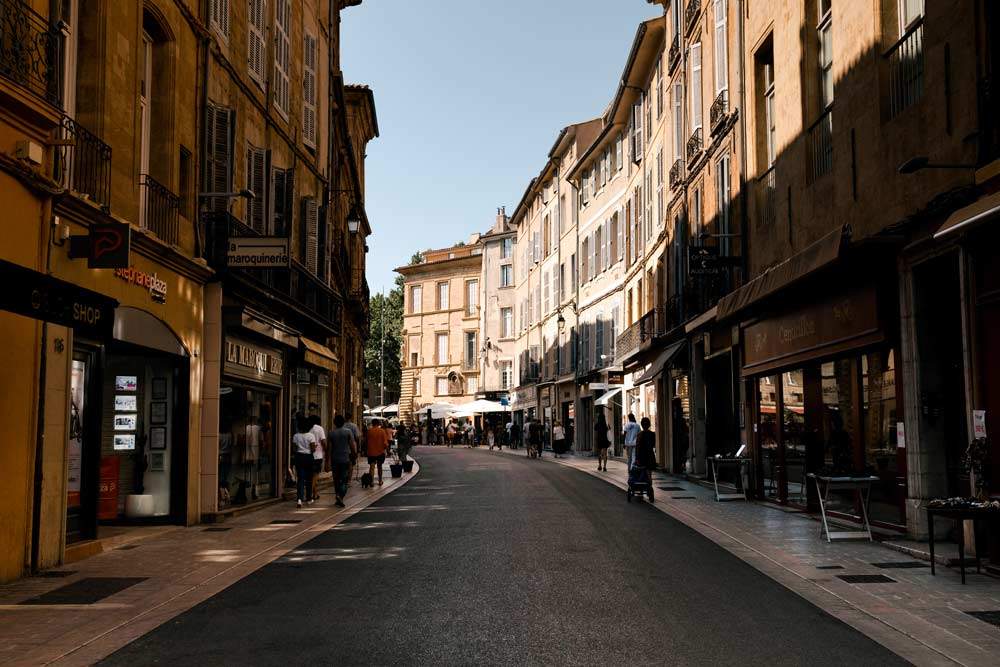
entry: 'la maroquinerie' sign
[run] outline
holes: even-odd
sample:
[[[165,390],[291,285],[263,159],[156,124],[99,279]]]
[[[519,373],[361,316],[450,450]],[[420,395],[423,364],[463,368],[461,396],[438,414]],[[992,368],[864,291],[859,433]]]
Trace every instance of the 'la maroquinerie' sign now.
[[[283,357],[281,353],[275,350],[271,350],[247,343],[237,339],[228,338],[225,342],[225,359],[228,372],[247,377],[274,382],[280,385],[283,372]]]

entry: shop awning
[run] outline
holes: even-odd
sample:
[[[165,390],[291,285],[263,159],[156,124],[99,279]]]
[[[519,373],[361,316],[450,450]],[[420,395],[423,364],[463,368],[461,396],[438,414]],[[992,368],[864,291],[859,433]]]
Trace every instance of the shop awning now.
[[[970,226],[987,220],[1000,214],[1000,192],[982,197],[972,204],[957,210],[950,215],[945,222],[934,235],[935,239],[957,232]]]
[[[649,367],[633,384],[637,386],[651,381],[669,365],[686,343],[685,339],[672,344],[662,351]]]
[[[736,290],[723,297],[718,301],[717,320],[721,321],[768,297],[782,289],[831,264],[839,258],[843,242],[848,233],[847,227],[841,227],[819,239],[791,257],[774,266]]]
[[[470,402],[458,405],[454,408],[459,412],[472,414],[477,413],[489,413],[506,412],[511,411],[509,407],[505,406],[498,402],[490,401],[483,399],[479,399]]]
[[[606,392],[594,401],[594,405],[598,407],[602,407],[607,405],[617,396],[621,394],[622,390],[621,387]]]
[[[301,336],[299,340],[303,353],[303,358],[306,363],[332,371],[336,371],[338,362],[336,355],[326,346]]]

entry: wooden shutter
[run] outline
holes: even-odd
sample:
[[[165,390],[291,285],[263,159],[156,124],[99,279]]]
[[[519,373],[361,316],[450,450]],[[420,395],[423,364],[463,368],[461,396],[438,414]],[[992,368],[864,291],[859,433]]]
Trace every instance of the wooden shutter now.
[[[206,108],[205,171],[203,188],[205,192],[223,193],[232,191],[233,138],[234,114],[232,110],[209,103]],[[228,211],[228,203],[225,198],[213,197],[207,203],[209,210],[223,212]]]
[[[312,274],[318,274],[318,258],[319,230],[318,207],[317,201],[311,197],[302,197],[302,220],[304,244],[304,264]]]
[[[265,71],[264,66],[266,49],[265,36],[265,0],[249,0],[248,17],[248,74],[261,86],[265,86]]]
[[[624,257],[624,228],[626,223],[624,207],[620,207],[618,215],[617,234],[617,260],[622,260]]]
[[[276,108],[287,118],[289,110],[289,85],[290,41],[289,37],[290,29],[290,0],[275,0],[274,43],[274,75],[272,83],[274,94],[273,102]]]
[[[215,25],[223,36],[228,37],[229,33],[229,0],[211,0],[210,7],[210,13],[211,23]]]
[[[303,71],[303,143],[311,148],[316,148],[317,136],[316,121],[317,117],[316,104],[317,93],[316,88],[316,37],[306,34],[304,38]]]
[[[266,150],[247,144],[247,188],[254,192],[256,198],[248,203],[247,224],[259,234],[266,234],[266,213],[267,209],[265,196],[266,192]]]

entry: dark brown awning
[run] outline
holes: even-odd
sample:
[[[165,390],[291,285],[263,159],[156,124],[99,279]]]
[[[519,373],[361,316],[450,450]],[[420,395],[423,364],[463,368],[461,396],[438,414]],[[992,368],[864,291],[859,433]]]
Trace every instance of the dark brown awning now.
[[[767,270],[741,287],[723,297],[718,303],[717,320],[722,321],[828,265],[834,262],[839,258],[843,241],[848,233],[847,227],[841,227],[819,239],[789,258]]]
[[[934,235],[935,240],[952,233],[1000,214],[1000,192],[990,195],[981,197],[972,204],[957,210],[950,215],[945,222]]]
[[[660,354],[645,372],[637,379],[633,383],[634,387],[651,381],[667,367],[685,344],[687,340],[681,340],[667,347]]]

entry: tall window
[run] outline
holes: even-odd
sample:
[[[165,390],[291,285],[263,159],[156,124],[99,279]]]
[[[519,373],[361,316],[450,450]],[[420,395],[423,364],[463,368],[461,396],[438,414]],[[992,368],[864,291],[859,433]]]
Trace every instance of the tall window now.
[[[410,294],[409,313],[420,313],[422,310],[422,286],[418,285],[410,287]]]
[[[691,114],[691,125],[692,133],[702,128],[703,124],[702,83],[702,47],[700,41],[690,46],[691,79],[690,86]]]
[[[466,331],[464,335],[464,364],[465,368],[470,369],[476,367],[477,355],[477,332],[473,331]]]
[[[509,307],[501,308],[500,318],[501,324],[501,338],[511,338],[513,335],[513,309]]]
[[[448,387],[448,379],[445,377],[437,377],[436,380],[436,395],[445,396],[449,394]]]
[[[717,95],[728,89],[728,55],[727,32],[727,0],[714,0],[713,4],[714,16],[714,54],[715,76],[715,91]]]
[[[657,61],[655,73],[655,87],[656,109],[656,117],[658,121],[661,118],[663,109],[662,80],[662,53],[657,55]]]
[[[832,21],[831,0],[818,0],[817,5],[819,17],[817,30],[818,42],[818,49],[819,87],[821,106],[823,110],[827,109],[833,101],[834,87],[832,68],[833,56],[832,33]]]
[[[623,138],[621,132],[617,136],[615,143],[615,161],[616,171],[620,171],[623,167]]]
[[[477,314],[478,300],[479,293],[478,286],[478,280],[471,280],[466,282],[466,316],[473,316]]]
[[[149,174],[150,160],[151,125],[152,104],[151,96],[153,85],[152,77],[153,69],[153,38],[143,30],[141,48],[141,78],[139,96],[139,108],[140,114],[139,123],[140,141],[139,170],[142,179]],[[146,227],[147,197],[147,188],[143,186],[140,190],[140,226]]]
[[[266,234],[265,224],[267,211],[266,156],[266,149],[258,148],[248,143],[247,148],[246,181],[247,188],[252,192],[260,194],[247,202],[247,217],[246,224],[260,234]]]
[[[413,396],[421,396],[421,385],[420,378],[421,377],[417,376],[413,378]]]
[[[420,350],[420,336],[410,336],[408,345],[410,361],[410,367],[416,367],[420,365],[420,358],[419,354]]]
[[[437,310],[445,310],[449,308],[449,282],[439,282],[436,287],[437,293]]]
[[[316,149],[317,139],[317,79],[316,75],[317,59],[317,40],[315,36],[305,33],[303,41],[303,144]]]
[[[582,242],[579,273],[580,279],[585,284],[590,278],[589,268],[590,250],[590,242],[589,238],[584,238]]]
[[[550,311],[550,276],[548,271],[543,272],[543,306],[540,314],[542,317]]]
[[[659,227],[659,220],[664,217],[663,212],[664,208],[663,201],[663,184],[664,180],[663,151],[662,146],[658,149],[656,164],[656,204],[658,214],[656,220],[656,227]]]
[[[764,125],[767,164],[768,168],[774,164],[776,157],[776,126],[774,69],[773,52],[768,50],[762,54],[761,64],[763,76],[764,94]]]
[[[512,257],[514,241],[512,237],[508,237],[503,239],[501,247],[501,259],[508,259]]]
[[[601,265],[601,259],[603,255],[602,247],[602,238],[601,229],[599,226],[593,231],[592,250],[592,274],[595,278],[603,269]]]
[[[274,106],[281,114],[287,118],[289,113],[290,75],[290,40],[291,16],[290,0],[275,0],[274,41],[274,75],[271,83],[274,93]]]
[[[620,240],[619,236],[620,232],[619,215],[616,211],[611,217],[609,231],[609,238],[611,262],[615,262],[619,257],[619,253],[620,249],[619,244]]]
[[[730,157],[728,153],[724,153],[718,160],[716,166],[716,176],[718,211],[718,232],[720,236],[720,255],[729,256],[730,240],[728,235],[730,231]]]
[[[683,159],[684,153],[683,118],[683,84],[679,81],[674,83],[672,95],[673,117],[673,128],[674,158],[675,162]]]
[[[690,215],[691,221],[691,231],[700,240],[700,235],[702,231],[703,209],[703,196],[700,184],[694,188],[692,195],[691,211]]]
[[[637,163],[641,161],[643,150],[643,131],[642,108],[642,96],[640,95],[636,100],[633,106],[633,113],[634,133],[632,150],[632,154],[633,161]]]
[[[436,336],[436,363],[439,365],[447,364],[449,359],[449,337],[447,333],[438,333]]]
[[[570,257],[571,286],[571,290],[575,292],[577,288],[579,283],[579,279],[578,266],[576,260],[576,255],[574,252]]]
[[[205,130],[205,168],[203,188],[207,192],[231,192],[233,188],[233,138],[234,114],[232,110],[209,103],[207,107],[207,116]],[[213,211],[224,212],[228,210],[227,201],[223,198],[213,198],[206,201],[206,206]]]
[[[224,39],[228,39],[230,26],[229,15],[230,9],[229,4],[229,0],[210,0],[210,5],[209,9],[210,15],[210,25],[217,30]]]
[[[566,278],[565,271],[565,263],[561,263],[558,268],[558,300],[560,303],[565,300],[565,294],[566,286],[565,282]]]
[[[900,37],[924,14],[924,0],[899,0]]]
[[[266,50],[265,31],[265,0],[249,0],[248,21],[248,72],[250,76],[262,89],[265,85],[265,58]],[[219,0],[214,0],[218,4]]]
[[[289,234],[294,222],[293,210],[294,194],[294,168],[284,169],[272,166],[271,173],[271,183],[270,188],[264,190],[260,198],[260,202],[266,202],[269,207],[270,215],[270,225],[271,233],[278,236]]]
[[[500,278],[499,287],[509,287],[513,285],[513,272],[512,265],[508,264],[500,265]]]
[[[513,366],[511,361],[500,361],[500,388],[504,390],[510,389],[513,385]]]
[[[466,379],[466,393],[474,395],[479,391],[478,386],[478,377],[474,376],[471,376]]]
[[[547,257],[550,253],[552,248],[552,233],[551,220],[549,214],[543,217],[543,257]]]

